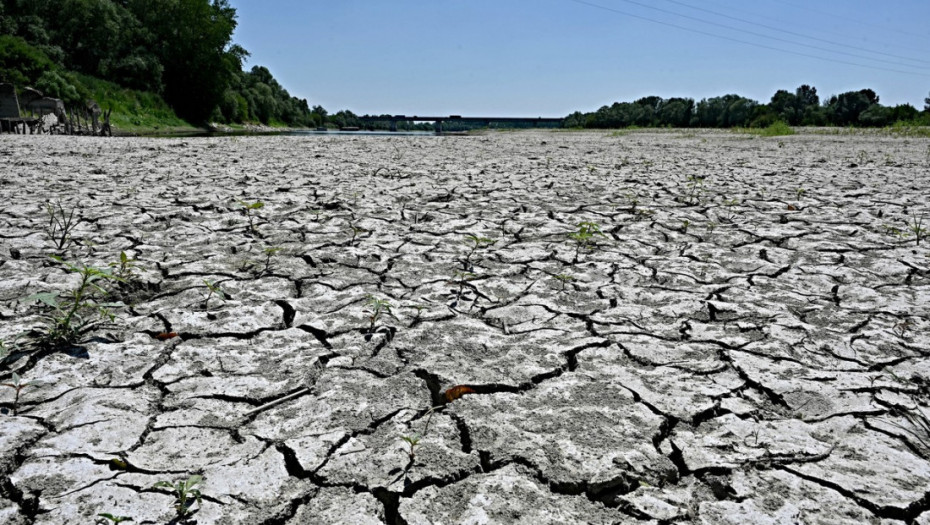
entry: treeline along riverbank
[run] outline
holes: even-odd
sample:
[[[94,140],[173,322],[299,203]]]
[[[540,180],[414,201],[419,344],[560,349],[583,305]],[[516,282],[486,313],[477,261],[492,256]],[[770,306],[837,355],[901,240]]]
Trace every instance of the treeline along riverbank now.
[[[243,63],[250,53],[231,39],[237,24],[237,11],[225,0],[0,0],[0,82],[11,83],[21,90],[30,86],[75,108],[94,99],[104,111],[112,110],[111,120],[115,129],[126,131],[189,128],[213,123],[234,127],[245,124],[299,128],[322,127],[376,129],[389,124],[367,121],[346,109],[331,114],[321,106],[290,95],[266,67],[257,65],[244,72]],[[922,111],[908,104],[884,106],[875,91],[867,88],[821,98],[814,86],[802,85],[793,92],[779,89],[765,104],[733,93],[705,99],[646,97],[630,102],[616,102],[590,112],[575,112],[565,117],[564,128],[686,127],[767,127],[777,122],[791,125],[880,127],[902,122],[912,125],[930,125],[930,96]],[[431,124],[402,122],[398,129],[431,129]],[[482,125],[461,125],[455,128],[463,130]]]

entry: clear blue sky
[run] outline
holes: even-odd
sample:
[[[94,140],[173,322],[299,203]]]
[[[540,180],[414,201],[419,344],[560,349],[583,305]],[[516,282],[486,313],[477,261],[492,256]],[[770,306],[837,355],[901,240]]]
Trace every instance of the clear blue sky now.
[[[264,64],[290,93],[334,112],[344,108],[360,114],[563,116],[575,110],[592,111],[605,104],[652,95],[700,98],[736,93],[766,103],[777,89],[793,90],[801,84],[814,85],[822,98],[846,91],[872,87],[886,105],[909,103],[921,110],[930,85],[930,0],[509,0],[229,0],[239,15],[234,40],[252,53],[246,67]]]

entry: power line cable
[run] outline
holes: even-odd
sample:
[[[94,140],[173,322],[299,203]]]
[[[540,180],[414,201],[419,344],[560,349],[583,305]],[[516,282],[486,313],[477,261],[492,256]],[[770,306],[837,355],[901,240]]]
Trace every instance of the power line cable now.
[[[813,45],[803,44],[790,40],[753,31],[738,28],[724,24],[719,23],[661,8],[634,0],[619,0],[626,3],[672,15],[714,26],[751,35],[794,45],[800,45],[820,51],[848,56],[858,59],[875,61],[886,63],[888,62],[881,59],[866,57],[851,53],[842,51],[834,50]],[[895,62],[895,65],[919,69],[926,68],[921,66],[917,66]]]
[[[891,28],[877,24],[873,24],[849,17],[843,15],[838,13],[825,11],[810,7],[809,5],[799,4],[782,0],[773,0],[773,1],[796,8],[808,10],[816,13],[846,20],[868,27],[872,27],[885,30],[889,30],[890,29],[898,33],[917,37],[925,39],[930,39],[930,34],[923,34],[906,31],[896,28]]]
[[[754,17],[767,19],[772,22],[786,24],[791,23],[781,18],[764,15],[738,7],[730,5],[726,5],[727,10],[744,13]],[[843,38],[850,36],[848,32],[842,32],[832,31],[827,27],[818,27],[817,31],[826,35],[831,35]],[[882,41],[875,39],[873,35],[869,35],[870,41],[876,44],[881,44],[887,47],[898,46],[900,42],[891,43],[886,40]],[[833,14],[815,10],[815,12],[823,13],[831,16]],[[922,54],[923,50],[917,53]]]
[[[597,4],[584,0],[567,0],[572,2],[642,20],[694,33],[761,48],[829,62],[842,64],[869,69],[879,70],[915,76],[930,77],[929,74],[911,71],[906,71],[852,62],[785,49],[717,34],[697,29],[687,27],[623,11],[618,9]]]
[[[668,2],[686,7],[692,9],[705,12],[733,20],[799,37],[865,52],[899,59],[922,63],[930,65],[930,61],[882,52],[830,40],[807,35],[786,29],[776,27],[729,15],[676,0],[665,0]],[[908,64],[899,64],[911,67],[915,67]]]

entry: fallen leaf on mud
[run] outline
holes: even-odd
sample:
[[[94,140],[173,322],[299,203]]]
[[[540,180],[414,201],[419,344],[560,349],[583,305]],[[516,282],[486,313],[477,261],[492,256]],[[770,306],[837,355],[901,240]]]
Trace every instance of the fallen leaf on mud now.
[[[798,208],[793,205],[788,204],[790,205],[787,206],[787,210],[792,211],[796,211]]]
[[[163,332],[156,335],[155,338],[163,341],[177,337],[179,335],[175,332]]]
[[[446,403],[449,403],[457,399],[466,394],[475,393],[475,390],[467,386],[463,385],[458,385],[449,388],[443,393],[443,397]]]

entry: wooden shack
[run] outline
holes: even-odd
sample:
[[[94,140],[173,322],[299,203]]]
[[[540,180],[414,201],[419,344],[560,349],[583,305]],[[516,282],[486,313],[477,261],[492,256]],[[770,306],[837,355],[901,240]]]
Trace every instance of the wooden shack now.
[[[27,129],[31,133],[35,130],[35,126],[40,120],[34,117],[23,117],[19,112],[19,100],[16,96],[16,88],[11,84],[0,84],[0,132],[21,133],[25,134]]]
[[[110,120],[111,110],[103,111],[95,101],[90,100],[76,108],[67,108],[62,100],[45,96],[38,90],[31,88],[25,88],[18,94],[13,84],[2,83],[0,87],[0,132],[24,133],[43,133],[106,136],[112,135]],[[25,110],[29,115],[24,115],[20,110]]]
[[[23,117],[20,112],[20,108],[18,99],[15,88],[12,84],[4,83],[0,83],[0,132],[26,133],[28,129],[29,133],[35,132],[34,131],[39,119],[35,117]]]

